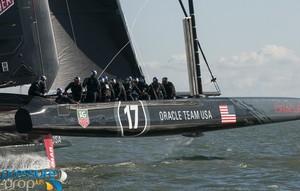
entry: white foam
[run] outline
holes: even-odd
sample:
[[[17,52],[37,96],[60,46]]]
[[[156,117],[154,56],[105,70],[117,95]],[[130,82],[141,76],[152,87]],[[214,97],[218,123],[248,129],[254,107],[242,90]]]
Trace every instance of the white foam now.
[[[43,156],[43,157],[37,154],[31,154],[25,153],[27,154],[8,154],[4,156],[0,156],[0,168],[1,170],[6,169],[6,170],[13,169],[23,170],[32,169],[45,169],[50,168],[50,165],[48,160],[47,157]]]

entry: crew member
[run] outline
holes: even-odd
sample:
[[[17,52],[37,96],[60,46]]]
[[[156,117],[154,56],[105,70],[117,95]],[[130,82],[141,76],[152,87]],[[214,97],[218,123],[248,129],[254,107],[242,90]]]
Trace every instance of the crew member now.
[[[160,83],[158,81],[157,77],[155,77],[154,76],[153,81],[149,86],[148,94],[149,94],[151,99],[157,99],[155,100],[162,99],[166,98],[166,92],[164,86]]]
[[[93,70],[91,73],[91,76],[89,78],[85,78],[84,82],[83,83],[83,87],[85,87],[87,88],[86,95],[86,102],[92,103],[96,102],[97,93],[99,92],[99,88],[100,86],[99,82],[97,78],[97,71]]]
[[[80,102],[82,98],[82,85],[80,81],[80,76],[79,78],[78,76],[74,78],[74,81],[69,83],[69,84],[65,89],[64,94],[67,94],[67,92],[70,88],[71,89],[73,100],[77,102]]]
[[[166,99],[175,99],[176,97],[176,92],[174,84],[172,82],[168,81],[168,78],[167,77],[163,77],[162,80],[162,84],[164,87],[166,91]]]
[[[57,88],[56,95],[58,96],[55,100],[55,102],[61,104],[65,104],[69,103],[71,104],[76,103],[76,102],[70,99],[64,95],[63,96],[63,92],[62,88]]]
[[[123,84],[126,92],[127,100],[130,101],[136,100],[132,94],[134,93],[138,95],[142,94],[141,93],[141,92],[138,88],[136,84],[132,81],[132,77],[130,75],[129,77],[125,79],[125,83]]]
[[[101,97],[100,101],[103,102],[107,102],[111,101],[112,94],[114,96],[112,85],[108,82],[108,78],[109,77],[105,76],[101,78],[100,79],[100,85]]]
[[[137,85],[138,89],[142,92],[141,93],[139,96],[139,100],[148,100],[150,99],[148,93],[149,87],[146,83],[143,77],[138,78],[136,79],[137,83]]]
[[[114,90],[115,96],[114,100],[117,101],[127,101],[127,98],[125,89],[122,83],[117,81],[116,79],[112,79],[111,82],[112,85]]]
[[[40,79],[31,84],[31,85],[28,91],[28,95],[37,96],[39,96],[44,97],[44,93],[45,94],[47,90],[46,85],[46,76],[42,75],[41,77],[40,75]]]

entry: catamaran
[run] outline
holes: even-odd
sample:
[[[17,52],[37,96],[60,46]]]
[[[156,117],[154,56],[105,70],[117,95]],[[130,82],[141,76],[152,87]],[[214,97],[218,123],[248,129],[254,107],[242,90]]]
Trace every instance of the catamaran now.
[[[25,95],[4,93],[0,94],[0,112],[3,117],[0,128],[2,138],[7,131],[18,138],[13,140],[22,140],[22,136],[30,136],[35,134],[48,135],[112,137],[132,137],[170,135],[180,134],[188,136],[200,136],[204,132],[296,120],[300,120],[300,99],[283,97],[216,97],[221,94],[217,85],[216,93],[203,92],[201,78],[199,58],[199,47],[202,54],[201,48],[197,38],[193,1],[189,0],[189,15],[185,9],[181,0],[179,1],[185,16],[183,20],[185,35],[187,61],[190,86],[190,94],[169,100],[150,100],[120,101],[100,103],[58,104],[50,99]],[[65,87],[74,76],[89,76],[91,70],[96,70],[101,74],[110,78],[123,79],[129,76],[144,77],[142,70],[137,61],[135,53],[127,28],[119,0],[70,0],[66,1],[56,0],[47,1],[35,0],[15,0],[7,1],[3,1],[0,14],[0,60],[1,64],[0,87],[4,88],[29,84],[36,80],[42,73],[47,76],[47,86],[56,89],[56,87]],[[212,76],[212,82],[217,80]]]

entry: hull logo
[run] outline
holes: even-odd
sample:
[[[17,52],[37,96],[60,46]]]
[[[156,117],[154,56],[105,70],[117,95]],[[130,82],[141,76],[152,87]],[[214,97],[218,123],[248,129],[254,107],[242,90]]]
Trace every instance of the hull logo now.
[[[236,123],[236,119],[237,120],[235,112],[234,107],[233,105],[220,105],[219,108],[221,115],[221,120],[222,124],[232,124]]]
[[[0,15],[1,15],[6,11],[12,6],[14,5],[14,0],[0,0]]]
[[[142,101],[140,101],[133,104],[124,104],[122,105],[120,101],[117,107],[117,123],[119,124],[121,136],[124,137],[128,137],[139,136],[143,134],[147,131],[148,122],[146,112],[144,105]]]
[[[83,128],[87,128],[90,123],[89,115],[88,114],[88,110],[86,109],[77,109],[77,114],[78,122]]]

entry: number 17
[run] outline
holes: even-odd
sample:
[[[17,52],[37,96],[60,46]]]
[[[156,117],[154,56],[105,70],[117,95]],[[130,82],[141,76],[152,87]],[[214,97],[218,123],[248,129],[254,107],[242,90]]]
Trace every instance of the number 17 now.
[[[129,125],[129,129],[137,129],[138,127],[138,105],[127,105],[124,109],[124,113],[127,114],[128,121]],[[134,128],[132,125],[132,121],[130,111],[134,111]]]

